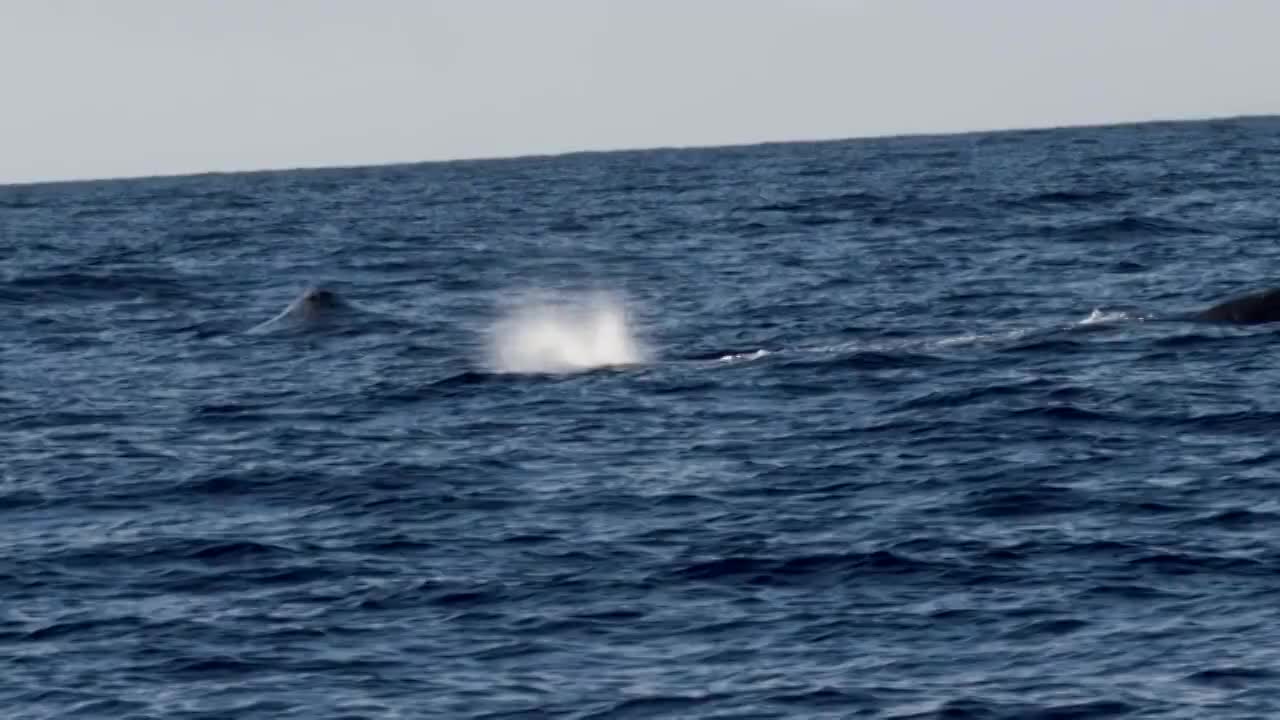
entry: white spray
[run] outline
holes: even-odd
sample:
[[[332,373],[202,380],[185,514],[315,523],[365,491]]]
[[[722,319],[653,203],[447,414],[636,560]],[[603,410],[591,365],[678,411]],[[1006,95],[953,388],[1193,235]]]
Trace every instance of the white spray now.
[[[497,373],[560,373],[577,372],[594,368],[640,364],[647,360],[649,354],[632,333],[625,308],[619,299],[607,293],[532,297],[514,305],[495,324],[491,332],[490,363]]]

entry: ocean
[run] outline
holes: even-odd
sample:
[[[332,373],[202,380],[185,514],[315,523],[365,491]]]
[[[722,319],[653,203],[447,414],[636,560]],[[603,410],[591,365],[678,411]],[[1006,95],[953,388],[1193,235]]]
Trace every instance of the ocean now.
[[[1280,259],[1280,117],[687,149],[0,187],[0,709],[14,719],[372,718],[1262,718],[1280,716],[1280,454],[1269,433],[1280,426],[1276,327],[1208,324],[1190,316],[1217,301],[1274,284]],[[332,291],[333,306],[287,309],[310,286]]]

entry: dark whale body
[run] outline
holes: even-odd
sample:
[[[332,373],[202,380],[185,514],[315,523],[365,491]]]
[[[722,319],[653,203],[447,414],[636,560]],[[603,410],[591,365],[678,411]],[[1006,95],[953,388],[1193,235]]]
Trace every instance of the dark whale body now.
[[[261,332],[278,329],[303,329],[323,327],[335,319],[349,315],[351,311],[350,306],[334,291],[321,287],[309,287],[277,316],[253,328],[250,332]]]
[[[1280,322],[1280,288],[1273,288],[1228,300],[1195,315],[1196,319],[1208,321],[1241,324],[1258,324],[1274,322]]]
[[[321,287],[314,287],[306,290],[299,299],[292,304],[291,311],[295,313],[302,319],[314,322],[330,315],[336,311],[343,310],[346,306],[335,292]]]

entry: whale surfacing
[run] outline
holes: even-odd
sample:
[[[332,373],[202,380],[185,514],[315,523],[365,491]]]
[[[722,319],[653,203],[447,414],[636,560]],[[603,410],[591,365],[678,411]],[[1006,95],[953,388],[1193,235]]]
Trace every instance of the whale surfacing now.
[[[1197,319],[1209,321],[1239,324],[1260,324],[1280,321],[1280,288],[1272,288],[1228,300],[1212,307],[1196,315]]]
[[[263,332],[282,327],[307,328],[323,325],[334,317],[346,311],[349,307],[346,302],[333,291],[322,287],[312,287],[308,288],[278,315],[252,328],[249,332]]]
[[[345,305],[335,292],[321,287],[314,287],[308,289],[296,300],[289,307],[286,312],[304,321],[313,322],[321,320],[335,311],[342,309]]]

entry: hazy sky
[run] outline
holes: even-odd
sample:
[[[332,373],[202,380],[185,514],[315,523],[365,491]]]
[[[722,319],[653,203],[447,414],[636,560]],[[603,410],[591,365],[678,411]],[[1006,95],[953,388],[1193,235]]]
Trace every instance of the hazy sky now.
[[[0,0],[0,182],[305,166],[345,165],[668,145],[701,145],[1280,112],[1280,1],[1254,0],[333,0]]]

